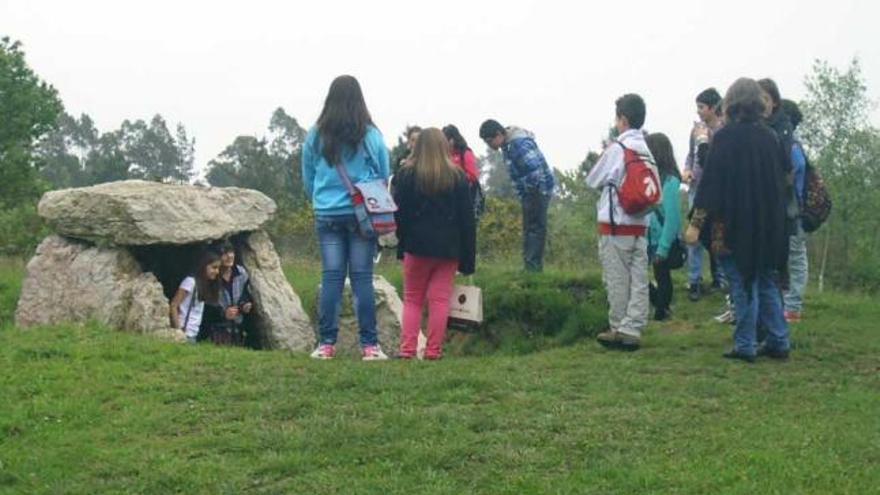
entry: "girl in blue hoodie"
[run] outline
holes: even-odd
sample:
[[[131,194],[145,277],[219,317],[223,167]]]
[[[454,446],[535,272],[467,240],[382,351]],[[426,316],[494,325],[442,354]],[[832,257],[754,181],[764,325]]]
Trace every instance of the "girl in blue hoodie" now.
[[[303,147],[302,174],[305,190],[313,205],[322,261],[322,281],[319,306],[319,343],[311,357],[318,359],[332,359],[335,355],[335,347],[338,331],[338,308],[341,301],[346,274],[350,278],[358,319],[363,361],[388,359],[380,347],[376,325],[373,281],[373,261],[377,238],[366,238],[359,233],[351,197],[336,168],[342,166],[353,184],[376,179],[387,179],[389,175],[389,155],[381,133],[374,125],[364,100],[360,85],[353,76],[342,75],[332,82],[321,113],[315,126],[309,131]]]
[[[652,214],[648,234],[648,250],[656,283],[656,289],[652,286],[652,299],[655,309],[654,320],[662,320],[670,319],[671,313],[670,306],[673,294],[673,287],[669,264],[669,255],[674,243],[678,242],[678,248],[683,247],[679,238],[681,228],[680,199],[681,176],[676,163],[671,143],[667,136],[661,133],[656,133],[646,136],[646,143],[655,160],[662,181],[662,205]]]

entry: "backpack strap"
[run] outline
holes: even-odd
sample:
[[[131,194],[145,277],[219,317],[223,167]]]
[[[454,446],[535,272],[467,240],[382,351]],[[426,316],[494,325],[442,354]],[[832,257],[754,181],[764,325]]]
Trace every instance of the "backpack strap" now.
[[[356,191],[346,170],[344,162],[340,161],[339,163],[334,166],[340,179],[346,188],[350,196],[353,198],[356,196]]]
[[[193,288],[190,298],[190,303],[188,307],[183,326],[183,331],[186,332],[190,316],[192,309],[195,304],[198,293],[198,287],[197,280],[193,277],[194,281]]]
[[[608,194],[609,202],[609,215],[610,223],[612,231],[612,235],[616,235],[616,223],[614,219],[614,206],[612,193],[616,193],[618,189],[616,185],[610,182],[609,182],[606,187],[610,188],[609,195]],[[614,142],[621,147],[624,153],[623,159],[624,161],[624,171],[626,167],[626,158],[625,153],[628,148],[619,140],[615,140]]]

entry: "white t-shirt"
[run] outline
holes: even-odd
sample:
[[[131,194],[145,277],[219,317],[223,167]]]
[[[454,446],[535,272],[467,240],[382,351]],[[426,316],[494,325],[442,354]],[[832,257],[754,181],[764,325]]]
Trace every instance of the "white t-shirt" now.
[[[202,318],[205,304],[203,300],[197,300],[191,310],[189,309],[192,303],[195,284],[195,279],[192,277],[186,277],[181,283],[179,287],[188,293],[179,306],[178,311],[180,328],[183,329],[183,325],[186,324],[185,333],[187,337],[197,337]],[[189,318],[187,321],[187,311],[189,311]]]

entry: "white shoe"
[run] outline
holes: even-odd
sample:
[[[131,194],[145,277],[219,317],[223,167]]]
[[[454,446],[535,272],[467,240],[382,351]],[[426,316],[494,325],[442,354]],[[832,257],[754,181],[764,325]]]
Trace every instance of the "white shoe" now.
[[[362,361],[380,361],[389,359],[387,355],[383,352],[380,346],[378,344],[366,346],[362,348]]]
[[[335,346],[330,344],[320,344],[310,355],[311,358],[321,360],[329,360],[335,358]]]
[[[725,323],[734,324],[736,320],[734,312],[729,309],[719,315],[714,317],[714,320],[719,323]]]

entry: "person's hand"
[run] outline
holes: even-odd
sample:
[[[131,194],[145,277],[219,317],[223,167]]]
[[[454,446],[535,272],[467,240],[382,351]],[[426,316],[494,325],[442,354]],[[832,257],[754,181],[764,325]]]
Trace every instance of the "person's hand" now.
[[[697,122],[694,126],[692,132],[692,136],[696,144],[708,142],[709,132],[709,128],[705,123],[701,122]]]
[[[693,172],[690,170],[684,170],[682,174],[682,181],[687,184],[690,184],[693,179]]]
[[[228,320],[233,320],[238,317],[240,313],[239,308],[236,306],[229,306],[225,311],[225,318]]]
[[[700,231],[694,225],[689,225],[686,230],[684,237],[685,242],[689,245],[695,245],[699,240],[699,235]]]
[[[658,266],[660,265],[666,261],[666,257],[662,257],[656,254],[653,260],[653,265]]]
[[[249,314],[251,312],[253,305],[253,304],[249,302],[244,304],[243,304],[241,308],[241,312],[245,314]]]

